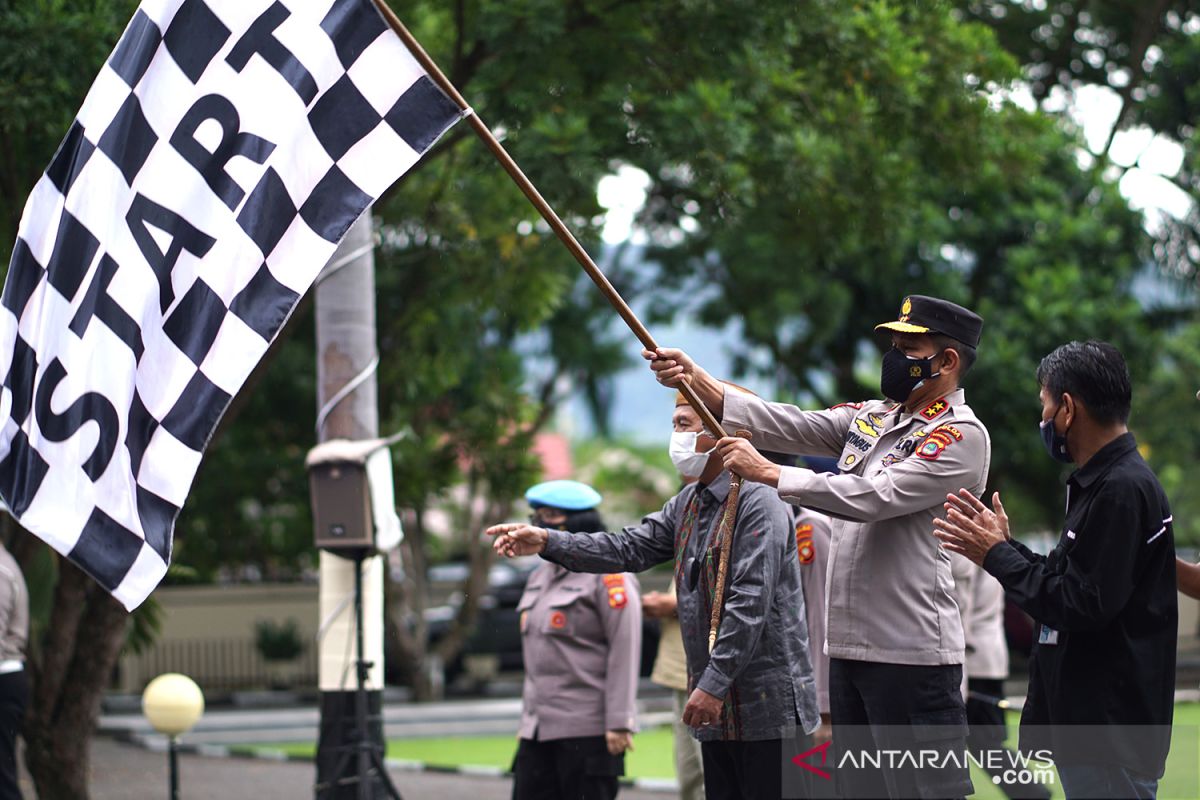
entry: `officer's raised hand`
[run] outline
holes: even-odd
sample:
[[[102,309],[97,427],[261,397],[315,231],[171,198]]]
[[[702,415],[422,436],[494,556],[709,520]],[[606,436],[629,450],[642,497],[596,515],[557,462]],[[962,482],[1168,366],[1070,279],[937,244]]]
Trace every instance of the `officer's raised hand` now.
[[[493,537],[493,548],[495,552],[509,558],[513,558],[519,556],[540,554],[544,550],[548,537],[548,531],[543,528],[533,526],[523,523],[499,524],[488,528],[484,533]]]
[[[694,361],[683,351],[675,348],[658,348],[654,351],[643,349],[642,356],[650,362],[650,367],[657,381],[666,387],[678,389],[683,383],[690,383],[696,374],[698,368]]]
[[[664,386],[677,389],[686,384],[690,386],[702,403],[706,406],[718,417],[723,413],[724,389],[722,384],[702,368],[681,349],[659,347],[655,350],[642,350],[642,356],[650,363],[650,367],[657,381]]]
[[[779,485],[780,467],[767,459],[745,438],[737,437],[725,437],[718,441],[715,448],[722,460],[725,468],[744,479],[775,487]]]

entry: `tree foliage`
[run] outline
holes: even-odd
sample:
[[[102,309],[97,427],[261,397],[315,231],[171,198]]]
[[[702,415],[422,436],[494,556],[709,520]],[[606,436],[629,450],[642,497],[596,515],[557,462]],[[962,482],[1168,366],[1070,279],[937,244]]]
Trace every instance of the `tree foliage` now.
[[[1183,0],[1085,2],[1076,0],[1049,3],[1011,2],[1007,0],[964,0],[957,5],[967,17],[991,26],[1003,47],[1021,62],[1023,81],[1040,107],[1066,128],[1079,124],[1069,115],[1088,89],[1110,91],[1117,99],[1117,116],[1102,142],[1079,160],[1113,186],[1140,167],[1153,146],[1176,145],[1183,156],[1178,171],[1158,177],[1157,200],[1172,200],[1172,212],[1157,212],[1145,222],[1150,250],[1127,250],[1144,258],[1144,270],[1133,290],[1127,279],[1113,283],[1108,261],[1096,259],[1086,275],[1089,284],[1112,290],[1111,302],[1097,295],[1105,315],[1089,320],[1090,308],[1077,309],[1068,292],[1060,305],[1076,323],[1060,331],[1065,338],[1107,337],[1124,348],[1135,377],[1134,427],[1176,510],[1176,538],[1187,543],[1200,543],[1200,526],[1186,510],[1195,504],[1181,476],[1194,470],[1200,459],[1200,441],[1187,433],[1196,388],[1186,347],[1195,340],[1197,266],[1200,262],[1200,157],[1200,96],[1196,89],[1200,66],[1200,5]],[[1139,134],[1147,145],[1133,155],[1115,155],[1121,133]],[[1125,317],[1108,315],[1117,304],[1125,306]]]

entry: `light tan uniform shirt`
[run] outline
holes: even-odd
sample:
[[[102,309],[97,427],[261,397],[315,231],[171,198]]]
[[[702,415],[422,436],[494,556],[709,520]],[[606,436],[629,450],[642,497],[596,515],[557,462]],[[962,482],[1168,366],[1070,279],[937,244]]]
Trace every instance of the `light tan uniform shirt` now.
[[[650,680],[659,685],[686,693],[688,686],[686,655],[683,645],[680,624],[676,615],[660,620],[660,635],[657,654]],[[667,593],[671,596],[675,596],[675,586],[673,580]]]
[[[522,636],[525,673],[522,716],[518,733],[519,738],[545,740],[601,735],[610,730],[636,731],[636,695],[641,646],[642,614],[638,580],[625,572],[609,575],[572,572],[549,562],[540,564],[530,576],[518,607]]]
[[[964,630],[954,595],[949,555],[932,534],[934,517],[943,515],[945,496],[964,487],[979,495],[984,490],[990,463],[990,440],[987,430],[966,404],[960,389],[912,414],[884,400],[839,406],[823,411],[807,411],[736,392],[725,391],[723,423],[727,429],[749,429],[756,447],[780,452],[837,457],[841,474],[820,474],[801,468],[782,467],[778,490],[783,499],[834,516],[827,586],[827,654],[833,657],[875,662],[919,665],[962,664],[964,659]]]
[[[795,518],[798,556],[800,567],[818,708],[821,714],[830,714],[829,689],[829,656],[824,652],[826,635],[826,609],[825,605],[826,583],[831,537],[832,519],[826,515],[797,506]]]
[[[970,580],[971,598],[968,612],[964,619],[966,646],[966,673],[971,678],[993,679],[997,680],[1007,678],[1009,671],[1009,656],[1004,629],[1004,617],[1005,599],[1003,587],[997,579],[972,562],[968,562],[973,573]]]

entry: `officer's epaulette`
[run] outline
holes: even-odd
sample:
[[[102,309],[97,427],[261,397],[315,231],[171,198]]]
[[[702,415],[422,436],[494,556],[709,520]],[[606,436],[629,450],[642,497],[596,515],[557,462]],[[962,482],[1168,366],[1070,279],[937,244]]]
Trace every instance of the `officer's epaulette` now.
[[[951,407],[946,401],[945,396],[932,402],[919,412],[920,416],[927,420],[932,420],[938,417],[947,411]]]

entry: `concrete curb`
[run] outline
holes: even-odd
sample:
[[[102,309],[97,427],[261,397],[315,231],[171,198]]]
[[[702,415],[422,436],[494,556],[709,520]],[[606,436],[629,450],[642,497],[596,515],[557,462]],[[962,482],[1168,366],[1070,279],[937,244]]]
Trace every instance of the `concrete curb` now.
[[[233,746],[180,743],[177,749],[179,753],[210,758],[221,758],[278,762],[291,762],[312,765],[314,760],[308,756],[293,754],[278,750],[245,746]],[[387,768],[408,772],[417,772],[503,779],[511,778],[512,772],[497,767],[478,765],[449,766],[402,759],[384,759]],[[674,779],[662,778],[623,778],[619,781],[621,786],[645,791],[663,793],[678,793],[678,783]],[[154,752],[167,752],[167,742],[160,737],[148,737],[126,732],[113,732],[105,735],[118,742]]]

